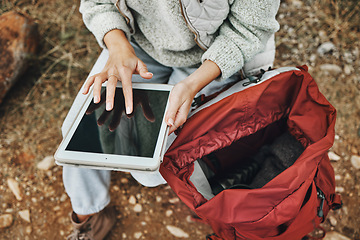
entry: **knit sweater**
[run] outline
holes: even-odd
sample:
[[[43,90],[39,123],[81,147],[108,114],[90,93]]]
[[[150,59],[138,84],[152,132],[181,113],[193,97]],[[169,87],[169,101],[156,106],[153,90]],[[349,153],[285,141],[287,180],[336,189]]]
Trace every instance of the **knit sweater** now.
[[[135,32],[131,32],[125,20],[111,0],[81,0],[80,11],[82,13],[84,22],[87,27],[94,35],[101,47],[106,48],[103,39],[105,34],[110,30],[117,29],[124,31],[128,38],[133,40],[146,52],[157,61],[166,66],[177,67],[186,67],[195,66],[206,60],[210,60],[216,63],[222,72],[221,79],[226,79],[241,69],[245,62],[249,61],[258,53],[262,51],[269,37],[279,29],[279,25],[275,18],[279,5],[279,0],[232,0],[228,17],[219,28],[215,40],[206,51],[197,46],[193,34],[189,29],[181,13],[179,0],[127,0],[126,3],[135,19]]]

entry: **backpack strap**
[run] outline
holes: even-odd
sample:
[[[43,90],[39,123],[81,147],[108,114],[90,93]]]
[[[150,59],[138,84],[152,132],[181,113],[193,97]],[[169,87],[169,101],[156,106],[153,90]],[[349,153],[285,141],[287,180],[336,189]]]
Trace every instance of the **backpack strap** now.
[[[206,237],[206,240],[223,240],[223,239],[219,237],[214,233],[210,234],[209,233]]]
[[[342,206],[341,196],[338,194],[335,193],[330,196],[331,204],[329,206],[332,210],[336,210],[341,208]]]

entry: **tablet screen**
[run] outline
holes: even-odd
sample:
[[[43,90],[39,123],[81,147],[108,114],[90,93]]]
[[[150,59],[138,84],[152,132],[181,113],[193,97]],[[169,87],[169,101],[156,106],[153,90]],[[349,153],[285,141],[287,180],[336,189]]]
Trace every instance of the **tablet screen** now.
[[[69,142],[65,150],[83,152],[112,154],[133,156],[146,157],[153,157],[158,137],[165,111],[167,100],[169,95],[169,91],[153,90],[133,89],[133,112],[130,116],[125,114],[125,106],[122,88],[117,88],[115,95],[114,106],[113,110],[107,112],[105,109],[106,88],[102,87],[101,103],[95,104],[91,100],[87,109]]]

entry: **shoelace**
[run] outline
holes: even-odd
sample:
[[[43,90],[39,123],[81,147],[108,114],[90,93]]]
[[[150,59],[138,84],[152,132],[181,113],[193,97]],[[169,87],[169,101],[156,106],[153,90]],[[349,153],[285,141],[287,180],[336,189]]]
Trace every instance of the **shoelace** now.
[[[67,240],[96,240],[89,233],[91,230],[90,224],[85,227],[86,228],[80,229],[74,229],[72,233],[67,237]]]

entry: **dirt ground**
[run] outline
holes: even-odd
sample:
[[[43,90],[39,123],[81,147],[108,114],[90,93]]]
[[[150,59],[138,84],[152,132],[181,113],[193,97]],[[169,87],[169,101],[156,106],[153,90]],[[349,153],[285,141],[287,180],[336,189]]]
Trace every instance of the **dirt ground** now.
[[[68,215],[71,210],[70,201],[64,191],[62,180],[62,167],[54,166],[48,170],[40,170],[36,165],[46,157],[53,155],[61,139],[60,127],[75,96],[100,52],[99,46],[83,24],[78,9],[78,1],[12,0],[3,0],[0,4],[0,13],[15,9],[28,14],[37,20],[42,38],[38,55],[31,61],[29,69],[8,94],[0,106],[0,215],[9,214],[14,218],[11,226],[0,230],[0,239],[64,239],[72,231]],[[309,71],[317,82],[321,91],[338,111],[335,143],[331,150],[339,158],[331,160],[336,174],[337,190],[342,196],[343,208],[329,214],[322,226],[329,232],[340,234],[342,238],[338,237],[333,239],[360,239],[360,172],[355,162],[356,156],[360,155],[360,79],[359,71],[360,63],[360,9],[358,1],[338,1],[334,0],[318,1],[287,0],[282,2],[277,18],[281,25],[281,30],[276,34],[277,48],[275,67],[287,66],[308,65]],[[191,213],[167,185],[154,188],[142,187],[126,173],[114,173],[112,177],[111,204],[116,207],[118,220],[114,229],[107,239],[178,239],[168,230],[171,225],[184,231],[188,235],[187,239],[205,239],[206,235],[212,233],[211,228],[205,224],[191,221]],[[19,183],[23,200],[17,200],[6,182],[10,177]],[[19,212],[26,210],[30,212],[30,222],[21,218]]]

